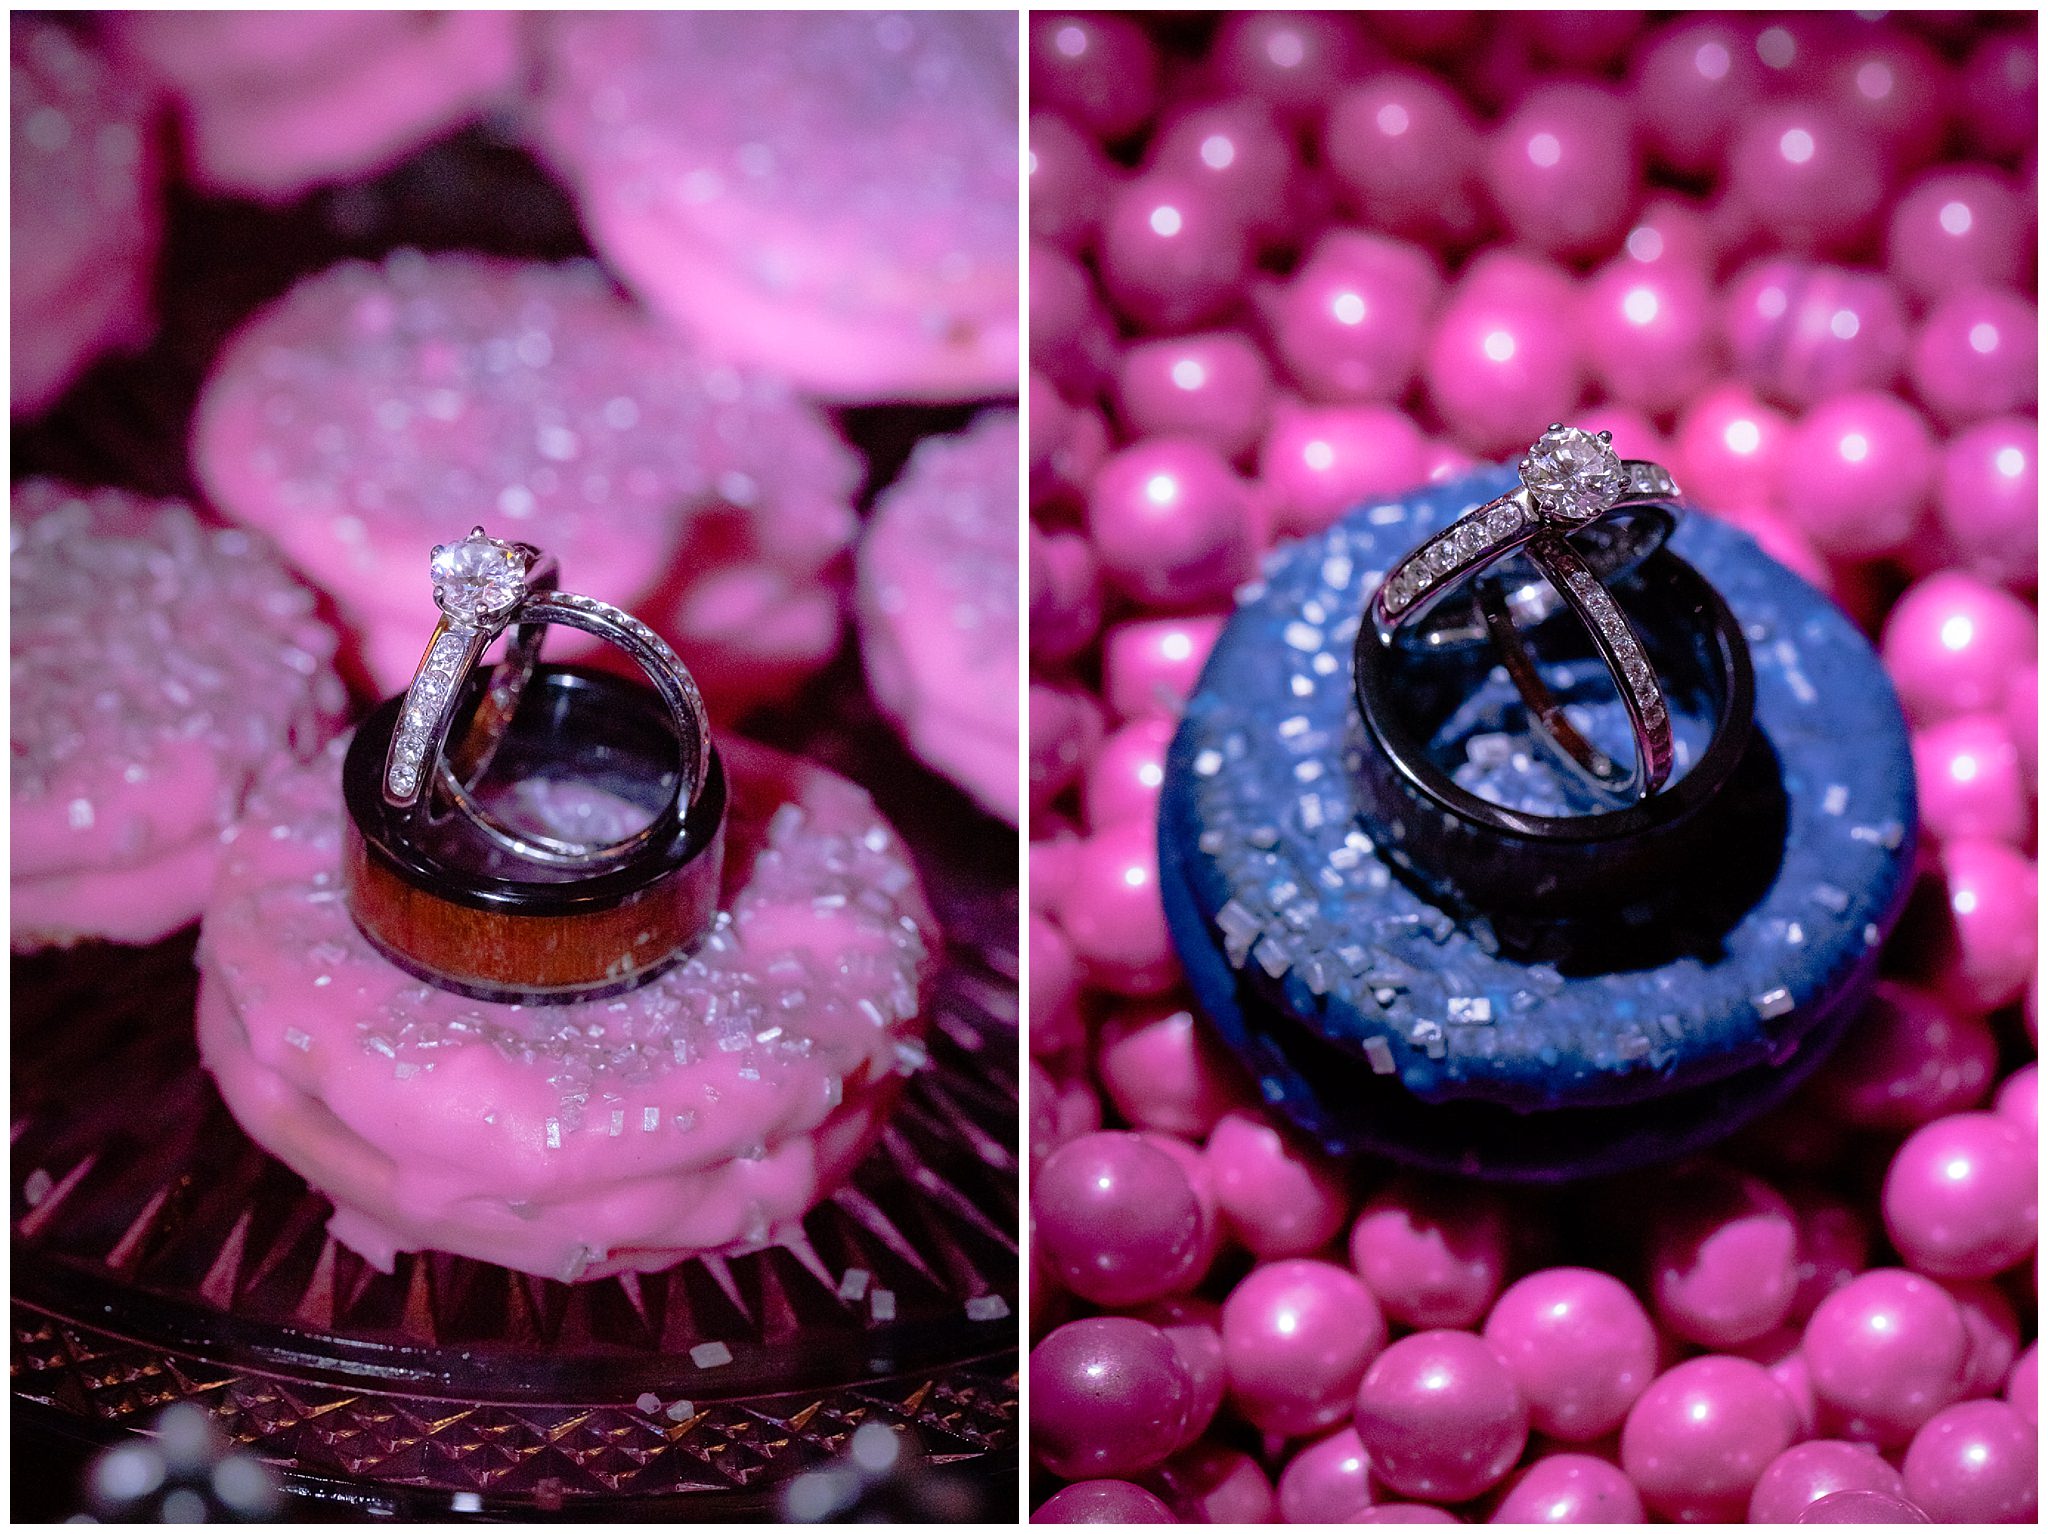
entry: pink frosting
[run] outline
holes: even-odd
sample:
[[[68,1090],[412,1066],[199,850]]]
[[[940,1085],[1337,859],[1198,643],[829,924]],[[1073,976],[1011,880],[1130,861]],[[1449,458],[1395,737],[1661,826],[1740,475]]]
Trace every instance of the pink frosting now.
[[[832,773],[730,737],[721,747],[732,787],[723,915],[693,957],[648,985],[620,997],[556,1008],[475,1002],[417,981],[374,953],[352,925],[338,889],[340,745],[310,767],[285,769],[262,784],[233,834],[202,933],[199,1032],[202,1057],[243,1129],[335,1201],[334,1236],[388,1271],[398,1250],[437,1248],[564,1280],[662,1268],[696,1253],[752,1249],[779,1239],[862,1155],[903,1076],[923,1061],[920,1014],[935,932],[905,851],[865,794]]]

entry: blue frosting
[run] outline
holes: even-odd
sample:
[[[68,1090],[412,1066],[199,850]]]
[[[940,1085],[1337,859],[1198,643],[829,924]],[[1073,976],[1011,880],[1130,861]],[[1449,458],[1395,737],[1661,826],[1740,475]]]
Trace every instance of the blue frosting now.
[[[1400,554],[1468,509],[1513,487],[1512,469],[1490,469],[1401,500],[1359,508],[1321,536],[1277,549],[1218,640],[1171,748],[1160,813],[1174,939],[1213,1007],[1306,1029],[1326,1056],[1397,1080],[1413,1098],[1432,1103],[1463,1099],[1528,1111],[1641,1103],[1768,1069],[1807,1069],[1867,985],[1908,886],[1915,818],[1911,757],[1900,707],[1871,648],[1838,609],[1733,528],[1695,514],[1671,543],[1719,589],[1746,632],[1756,667],[1758,725],[1777,755],[1788,811],[1782,856],[1766,890],[1726,933],[1718,952],[1609,973],[1570,974],[1503,956],[1483,922],[1466,925],[1394,876],[1362,818],[1346,753],[1358,751],[1350,657],[1365,596]],[[1313,1084],[1277,1079],[1289,1070],[1314,1073],[1294,1049],[1253,1049],[1241,1028],[1225,1028],[1278,1104],[1314,1102]],[[1502,794],[1527,801],[1541,789],[1523,761]]]

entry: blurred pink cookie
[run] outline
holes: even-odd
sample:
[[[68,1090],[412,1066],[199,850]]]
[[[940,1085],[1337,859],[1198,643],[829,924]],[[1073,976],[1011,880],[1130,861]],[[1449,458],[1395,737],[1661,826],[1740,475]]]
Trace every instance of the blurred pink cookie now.
[[[252,779],[278,760],[311,754],[337,723],[346,698],[330,666],[335,637],[313,614],[315,596],[292,577],[265,542],[238,530],[206,530],[182,504],[147,502],[119,490],[78,491],[44,479],[13,487],[11,584],[12,940],[22,950],[96,937],[129,943],[151,943],[198,917],[220,856],[220,832],[236,819]]]
[[[1013,413],[984,414],[961,436],[929,439],[918,446],[902,478],[882,495],[859,548],[858,612],[865,666],[874,696],[920,757],[968,790],[984,807],[1015,824],[1018,817],[1018,426]]]
[[[184,124],[190,180],[207,191],[282,202],[317,184],[375,174],[440,134],[511,98],[522,70],[521,24],[512,13],[485,11],[404,12],[123,11],[107,13],[100,21],[111,47],[140,74],[168,86]]]
[[[305,281],[250,321],[226,348],[199,402],[194,431],[195,472],[224,513],[273,535],[298,567],[332,596],[378,689],[390,693],[408,682],[433,623],[424,563],[432,546],[483,522],[496,536],[526,539],[558,555],[565,587],[637,611],[665,582],[698,517],[737,519],[769,565],[792,583],[814,583],[852,541],[859,463],[818,412],[776,380],[705,360],[616,294],[591,262],[544,266],[464,254],[398,253],[377,264],[346,262]],[[717,655],[680,633],[682,658],[708,683],[721,669]],[[674,576],[685,596],[708,572],[691,565]],[[579,653],[566,632],[559,653]]]
[[[202,1057],[243,1129],[335,1202],[332,1234],[386,1272],[398,1250],[439,1249],[566,1281],[663,1268],[694,1254],[749,1249],[780,1239],[864,1154],[906,1073],[921,1060],[922,1007],[937,936],[904,848],[862,791],[822,769],[729,737],[721,745],[732,791],[721,922],[692,958],[643,988],[606,1000],[559,1007],[480,1003],[418,982],[372,951],[338,901],[340,750],[265,780],[233,838],[203,928],[198,1026]]]
[[[1018,369],[1017,56],[1015,18],[997,14],[637,12],[566,14],[549,22],[538,130],[542,148],[576,191],[593,244],[631,287],[671,320],[722,354],[771,366],[816,392],[839,400],[960,399],[1013,392]]]
[[[14,415],[35,415],[50,405],[97,354],[144,340],[150,327],[150,286],[162,234],[161,165],[150,95],[125,82],[70,29],[18,13],[11,18],[11,404]]]

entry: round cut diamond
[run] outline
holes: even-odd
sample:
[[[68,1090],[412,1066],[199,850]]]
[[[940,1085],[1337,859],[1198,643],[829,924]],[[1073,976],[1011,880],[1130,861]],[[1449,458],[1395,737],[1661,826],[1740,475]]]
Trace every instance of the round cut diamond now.
[[[1613,449],[1597,435],[1576,428],[1553,426],[1534,443],[1521,466],[1522,479],[1540,508],[1548,515],[1575,522],[1593,519],[1611,508],[1627,488],[1627,475]]]
[[[435,548],[429,565],[438,603],[451,619],[476,621],[500,615],[514,607],[524,595],[527,562],[523,553],[512,544],[484,536],[479,530],[460,541]]]

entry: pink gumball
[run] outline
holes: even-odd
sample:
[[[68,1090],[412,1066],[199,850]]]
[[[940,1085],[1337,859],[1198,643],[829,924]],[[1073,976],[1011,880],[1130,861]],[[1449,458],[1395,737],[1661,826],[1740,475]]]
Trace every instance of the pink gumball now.
[[[1217,1121],[1244,1096],[1233,1061],[1187,1008],[1158,1003],[1140,1003],[1117,1009],[1103,1022],[1096,1061],[1098,1076],[1120,1115],[1137,1127],[1194,1138],[1207,1137]]]
[[[1189,1377],[1166,1336],[1155,1326],[1123,1317],[1097,1317],[1072,1322],[1051,1332],[1032,1351],[1030,1359],[1031,1406],[1030,1443],[1035,1458],[1054,1474],[1069,1478],[1121,1476],[1151,1468],[1181,1443],[1191,1395]]]
[[[1929,502],[1938,461],[1932,436],[1919,414],[1888,392],[1859,391],[1832,398],[1815,407],[1794,429],[1781,469],[1781,493],[1788,512],[1817,547],[1840,558],[1867,558],[1897,551],[1911,538]]]
[[[1281,400],[1259,454],[1259,473],[1278,532],[1298,535],[1320,531],[1341,514],[1369,499],[1389,496],[1416,485],[1425,478],[1424,443],[1407,412],[1386,406],[1361,405],[1314,407]]]
[[[2005,1384],[2002,1397],[2032,1426],[2038,1425],[2038,1343],[2030,1343],[2018,1359]]]
[[[1838,1418],[1846,1436],[1887,1446],[1900,1444],[1960,1392],[1969,1342],[1958,1306],[1933,1280],[1899,1269],[1877,1269],[1864,1273],[1823,1301],[1808,1323],[1801,1345],[1817,1398]]]
[[[1061,1147],[1039,1168],[1032,1185],[1034,1232],[1062,1285],[1085,1300],[1105,1306],[1130,1306],[1191,1288],[1202,1278],[1205,1229],[1201,1205],[1187,1176],[1173,1158],[1134,1133],[1106,1132],[1084,1136]]]
[[[1775,503],[1793,428],[1785,416],[1737,386],[1722,386],[1704,393],[1682,412],[1673,445],[1679,462],[1672,467],[1688,496],[1711,509],[1722,506],[1736,507]]]
[[[1417,246],[1355,231],[1335,230],[1322,236],[1292,278],[1261,296],[1260,306],[1281,362],[1306,394],[1320,401],[1390,401],[1400,399],[1411,383],[1444,287],[1437,261]]]
[[[1079,982],[1078,966],[1069,943],[1056,924],[1035,910],[1030,915],[1029,1043],[1034,1056],[1054,1057],[1086,1042],[1086,1029],[1078,1010]]]
[[[1876,146],[1834,111],[1814,103],[1798,100],[1769,103],[1746,115],[1729,146],[1727,171],[1729,194],[1756,227],[1787,248],[1807,253],[1851,250],[1870,235],[1886,193],[1883,161]]]
[[[1752,1492],[1747,1513],[1749,1523],[1784,1524],[1794,1523],[1806,1509],[1821,1498],[1842,1491],[1872,1491],[1898,1497],[1904,1488],[1898,1472],[1869,1445],[1839,1440],[1820,1439],[1797,1444],[1777,1456],[1763,1472]]]
[[[1786,1194],[1798,1220],[1799,1246],[1797,1266],[1798,1284],[1789,1319],[1801,1327],[1823,1299],[1852,1280],[1868,1264],[1871,1240],[1869,1224],[1855,1206],[1831,1194],[1811,1187],[1795,1187]]]
[[[1577,419],[1586,431],[1609,433],[1614,451],[1624,459],[1645,459],[1662,462],[1666,460],[1668,451],[1662,435],[1648,416],[1629,407],[1608,403],[1584,411]]]
[[[1957,105],[1959,117],[1971,148],[1981,155],[2005,160],[2033,146],[2037,129],[2038,72],[2036,46],[2031,32],[2005,31],[1986,35],[1971,52],[1962,69]]]
[[[1055,111],[1035,111],[1030,116],[1027,160],[1031,235],[1077,254],[1093,245],[1103,209],[1117,175],[1095,142]]]
[[[1067,532],[1041,532],[1034,523],[1029,530],[1030,625],[1033,655],[1044,662],[1059,663],[1074,659],[1093,644],[1102,619],[1103,594],[1099,568],[1092,548],[1086,538]]]
[[[1432,1505],[1419,1503],[1383,1503],[1377,1504],[1351,1516],[1346,1522],[1357,1524],[1456,1524],[1461,1521],[1448,1511]]]
[[[1583,69],[1604,70],[1624,57],[1644,26],[1642,14],[1625,10],[1603,11],[1534,11],[1518,13],[1514,19],[1542,57],[1556,64]]]
[[[1333,99],[1325,126],[1322,151],[1342,197],[1368,224],[1410,238],[1463,244],[1481,232],[1486,217],[1480,184],[1481,140],[1468,105],[1436,77],[1416,70],[1396,69],[1376,74]]]
[[[1134,436],[1170,435],[1200,439],[1226,459],[1237,459],[1256,443],[1270,415],[1273,392],[1272,374],[1261,351],[1241,333],[1224,331],[1139,342],[1124,350],[1117,382],[1118,401],[1123,418]]]
[[[1149,824],[1126,822],[1108,827],[1083,841],[1075,853],[1071,885],[1064,893],[1057,913],[1091,984],[1127,995],[1158,995],[1172,984],[1178,972],[1159,899],[1155,831]]]
[[[1582,293],[1583,346],[1593,375],[1613,398],[1654,414],[1670,411],[1691,397],[1705,384],[1717,360],[1710,291],[1703,272],[1669,260],[1646,266],[1625,254],[1594,275]]]
[[[1497,1196],[1486,1189],[1401,1174],[1367,1202],[1352,1226],[1349,1244],[1352,1264],[1393,1321],[1416,1328],[1477,1326],[1498,1293],[1506,1264],[1509,1235],[1507,1213]]]
[[[1289,1523],[1331,1523],[1343,1521],[1371,1505],[1367,1455],[1354,1427],[1346,1424],[1294,1454],[1280,1472],[1277,1485],[1278,1506],[1282,1521]]]
[[[1572,318],[1573,290],[1562,270],[1542,261],[1495,251],[1472,262],[1439,317],[1425,356],[1425,376],[1432,401],[1461,444],[1482,455],[1504,454],[1525,448],[1535,435],[1529,424],[1569,419],[1582,391],[1582,355]]]
[[[1905,1495],[1935,1522],[1965,1524],[2036,1523],[2038,1508],[2038,1446],[2035,1426],[2003,1401],[1974,1401],[1951,1406],[1930,1420],[1915,1436],[1902,1462]]]
[[[1786,257],[1769,257],[1750,264],[1734,277],[1722,302],[1721,325],[1737,370],[1762,396],[1787,406],[1804,407],[1828,396],[1856,390],[1890,388],[1907,354],[1908,338],[1905,312],[1894,285],[1882,275]]]
[[[1281,1134],[1274,1126],[1240,1111],[1224,1114],[1210,1134],[1205,1148],[1219,1202],[1233,1238],[1261,1258],[1287,1257],[1317,1251],[1342,1227],[1347,1202],[1341,1172],[1321,1155]]]
[[[1098,411],[1090,407],[1076,407],[1065,401],[1052,377],[1034,368],[1028,377],[1030,494],[1034,521],[1050,525],[1063,521],[1085,501],[1086,488],[1108,451],[1108,432]]]
[[[1586,1268],[1550,1268],[1518,1280],[1502,1294],[1485,1323],[1484,1334],[1507,1365],[1539,1431],[1567,1442],[1584,1442],[1614,1431],[1657,1370],[1657,1335],[1641,1305],[1627,1287],[1608,1275]]]
[[[1922,824],[1931,835],[1942,840],[1964,837],[1989,838],[2023,848],[2029,844],[2032,818],[2028,792],[2017,749],[2002,713],[1983,713],[1940,721],[1914,732],[1913,748]]]
[[[1825,1066],[1814,1083],[1821,1102],[1844,1122],[1868,1129],[1908,1130],[1982,1102],[1996,1065],[1997,1048],[1989,1027],[1977,1013],[1957,1008],[1932,992],[1890,979],[1881,981],[1846,1045]]]
[[[2036,957],[2038,897],[2036,868],[2032,861],[2002,843],[1958,837],[1941,846],[1932,883],[1937,905],[1932,912],[1932,933],[1917,956],[1938,989],[1961,1006],[1990,1012],[2018,1000],[2028,984]]]
[[[1178,715],[1222,627],[1220,617],[1199,614],[1128,622],[1106,631],[1103,647],[1103,694],[1115,716],[1126,720],[1150,714]]]
[[[1762,1180],[1709,1162],[1679,1172],[1668,1185],[1650,1233],[1651,1288],[1659,1322],[1683,1339],[1710,1348],[1726,1348],[1755,1340],[1779,1325],[1790,1312],[1798,1286],[1798,1225],[1792,1207]]]
[[[2019,294],[1994,287],[1953,288],[1934,303],[1913,342],[1909,370],[1916,392],[1935,417],[1951,427],[2033,406],[2036,394],[2038,324],[2034,304]]]
[[[1751,49],[1762,68],[1764,90],[1779,97],[1802,94],[1827,77],[1830,64],[1848,50],[1853,38],[1847,17],[1814,12],[1797,12],[1774,15],[1752,15],[1745,18]]]
[[[1271,1522],[1274,1509],[1274,1489],[1257,1462],[1240,1450],[1210,1443],[1198,1443],[1176,1454],[1146,1475],[1146,1482],[1156,1489],[1181,1522],[1242,1526]]]
[[[1104,728],[1100,707],[1089,693],[1071,686],[1034,681],[1029,692],[1030,759],[1029,772],[1033,810],[1042,811],[1078,778],[1101,737]]]
[[[1172,116],[1154,135],[1144,168],[1203,187],[1263,246],[1281,242],[1292,233],[1296,220],[1289,199],[1302,170],[1295,147],[1267,104],[1249,97],[1192,107]]]
[[[1993,1111],[2019,1126],[2026,1135],[2034,1136],[2038,1128],[2039,1088],[2037,1066],[2031,1062],[2016,1070],[2001,1083],[1994,1098]]]
[[[1175,1521],[1174,1512],[1161,1498],[1132,1482],[1114,1479],[1092,1479],[1069,1483],[1039,1505],[1032,1513],[1031,1522],[1049,1524],[1155,1524]]]
[[[1974,425],[1952,437],[1943,448],[1935,503],[1943,534],[1969,570],[2012,588],[2030,588],[2037,582],[2039,561],[2038,430],[2033,416],[2004,416]],[[2032,729],[2027,729],[2024,748],[2031,750]]]
[[[1610,1461],[1585,1454],[1551,1454],[1534,1461],[1510,1483],[1488,1522],[1494,1523],[1533,1524],[1632,1524],[1646,1522],[1641,1496],[1623,1471]]]
[[[1653,1381],[1631,1408],[1621,1438],[1622,1466],[1652,1512],[1684,1521],[1731,1521],[1739,1519],[1758,1480],[1771,1461],[1791,1445],[1795,1426],[1793,1408],[1763,1368],[1744,1359],[1710,1354],[1681,1363]]]
[[[1291,120],[1306,121],[1320,115],[1333,95],[1363,66],[1366,50],[1353,18],[1344,14],[1267,12],[1226,16],[1209,53],[1211,67],[1226,87],[1263,99]]]
[[[1995,1282],[1985,1279],[1952,1279],[1941,1281],[1962,1315],[1966,1337],[1966,1353],[1961,1394],[1967,1399],[1997,1394],[2010,1373],[2019,1350],[2018,1322],[2012,1304]]]
[[[1159,61],[1152,44],[1138,24],[1121,17],[1099,13],[1037,14],[1030,18],[1030,87],[1033,101],[1051,107],[1103,140],[1118,140],[1131,134],[1148,122],[1158,103]]]
[[[1252,262],[1248,230],[1213,188],[1188,176],[1151,173],[1133,179],[1114,192],[1105,211],[1098,260],[1105,291],[1119,312],[1139,327],[1157,330],[1185,330],[1215,319],[1237,303]]]
[[[1487,1341],[1462,1330],[1419,1331],[1394,1343],[1374,1361],[1357,1390],[1356,1427],[1376,1480],[1404,1495],[1440,1502],[1458,1502],[1478,1495],[1498,1483],[1516,1463],[1527,1441],[1530,1414],[1505,1363]]]
[[[1761,67],[1738,26],[1720,18],[1685,18],[1654,32],[1636,52],[1631,68],[1630,101],[1650,152],[1667,167],[1685,174],[1698,174],[1716,166],[1728,133],[1749,114],[1762,91]]]
[[[1088,499],[1089,531],[1107,579],[1134,599],[1160,606],[1193,605],[1221,598],[1252,573],[1257,543],[1248,488],[1212,446],[1191,437],[1154,437],[1117,451],[1097,472]]]
[[[2022,1260],[2034,1249],[2037,1211],[2035,1146],[2016,1125],[1999,1115],[1979,1112],[1951,1115],[1922,1127],[1906,1140],[1891,1163],[1883,1188],[1884,1218],[1893,1243],[1911,1266],[1930,1275],[1954,1278],[1986,1278]]]
[[[1391,50],[1401,55],[1449,61],[1476,47],[1489,19],[1482,12],[1447,10],[1388,10],[1364,12],[1379,39]]]
[[[1164,759],[1173,734],[1173,722],[1162,718],[1148,718],[1130,722],[1110,734],[1099,747],[1085,774],[1082,793],[1083,809],[1091,829],[1099,830],[1121,821],[1134,820],[1150,825],[1155,821],[1159,789],[1164,779]]]
[[[2037,640],[2033,610],[2003,590],[1962,572],[1941,572],[1922,579],[1900,598],[1885,622],[1881,644],[1883,659],[1910,719],[1920,723],[2001,707],[2008,680],[2018,666],[2033,659]]]
[[[1136,1318],[1161,1329],[1187,1373],[1192,1389],[1180,1446],[1194,1443],[1209,1429],[1221,1406],[1228,1383],[1221,1336],[1221,1309],[1215,1302],[1200,1297],[1181,1295],[1158,1300],[1139,1311]]]
[[[1073,401],[1091,399],[1113,372],[1116,350],[1114,329],[1083,266],[1065,250],[1044,241],[1034,241],[1030,249],[1029,335],[1032,364]]]
[[[1641,169],[1626,105],[1618,92],[1600,86],[1567,82],[1538,85],[1491,135],[1485,151],[1485,171],[1490,194],[1505,223],[1519,239],[1555,256],[1596,256],[1617,248],[1640,189]]]
[[[2038,753],[2040,689],[2038,667],[2030,663],[2015,670],[2009,682],[2004,714],[2010,732],[2019,750],[2022,766],[2030,791],[2036,790],[2038,779]]]
[[[1320,1432],[1344,1420],[1361,1379],[1386,1342],[1385,1323],[1371,1294],[1355,1276],[1336,1265],[1302,1258],[1263,1263],[1237,1284],[1222,1305],[1222,1334],[1231,1401],[1236,1411],[1261,1431],[1289,1437]]]
[[[1855,1490],[1844,1490],[1831,1493],[1815,1501],[1799,1516],[1798,1525],[1855,1524],[1915,1525],[1930,1522],[1921,1510],[1906,1499],[1883,1492]]]
[[[1929,171],[1913,183],[1892,209],[1885,254],[1889,271],[1908,291],[1929,302],[1956,288],[1986,285],[2017,289],[2025,283],[2031,221],[2027,203],[2006,176],[1989,169],[1948,166]]]
[[[1718,259],[1719,249],[1711,223],[1703,206],[1667,192],[1651,197],[1636,215],[1622,242],[1622,255],[1642,268],[1653,269],[1666,264],[1711,273]]]
[[[1953,106],[1953,72],[1939,53],[1911,34],[1885,23],[1856,25],[1848,46],[1833,53],[1826,66],[1825,99],[1853,129],[1882,146],[1893,170],[1914,171],[1930,163],[1940,151]]]

